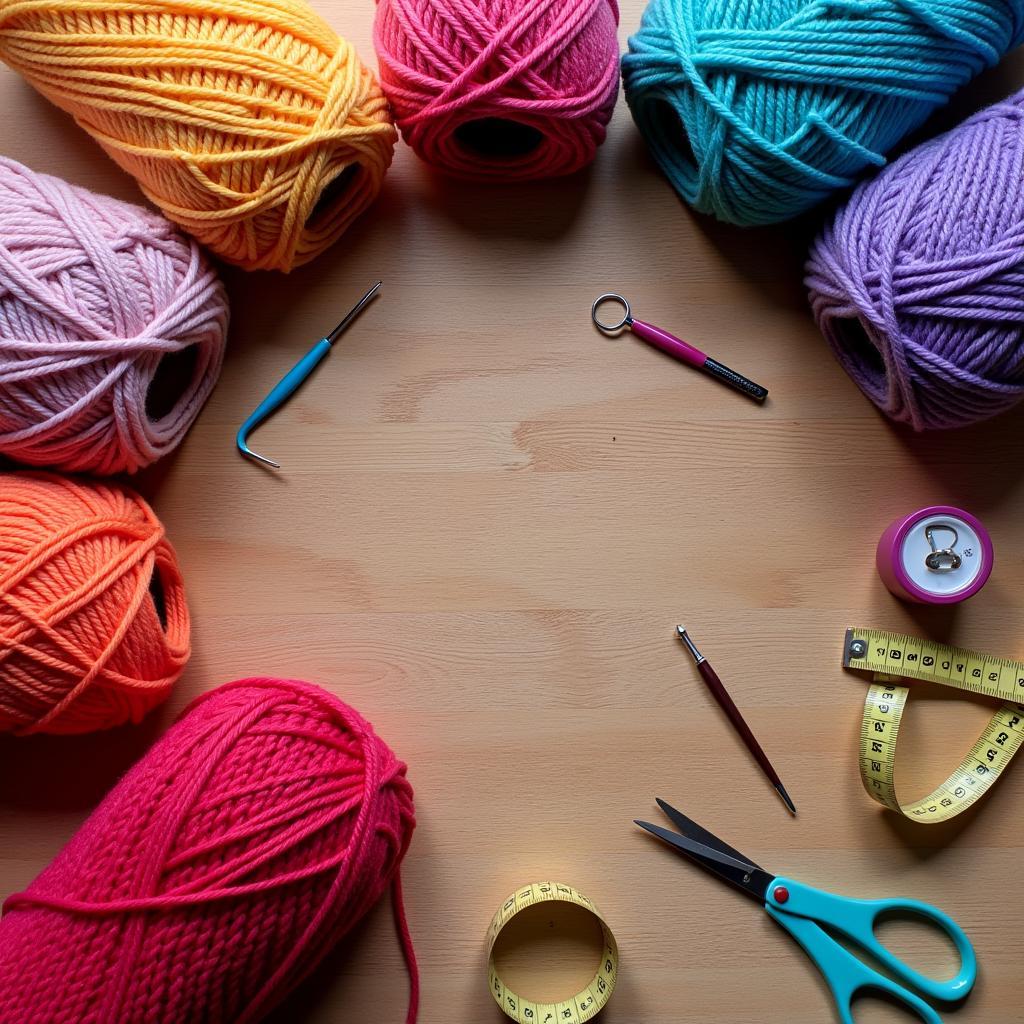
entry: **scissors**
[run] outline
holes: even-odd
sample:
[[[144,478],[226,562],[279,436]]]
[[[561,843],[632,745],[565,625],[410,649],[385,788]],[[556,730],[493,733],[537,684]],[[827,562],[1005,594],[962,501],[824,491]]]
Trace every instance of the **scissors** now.
[[[956,922],[933,905],[909,899],[858,900],[833,894],[767,872],[661,799],[656,802],[682,834],[644,821],[634,822],[720,878],[763,904],[768,914],[795,938],[819,969],[832,991],[842,1024],[854,1024],[851,1005],[856,996],[868,991],[882,992],[898,1001],[928,1024],[942,1024],[938,1013],[912,990],[940,1003],[959,1001],[971,991],[977,976],[976,956],[968,937]],[[959,972],[949,980],[937,980],[918,973],[878,941],[873,930],[880,916],[893,913],[911,915],[937,926],[953,941],[961,960]],[[828,933],[828,928],[868,954],[891,974],[891,978],[868,966]]]

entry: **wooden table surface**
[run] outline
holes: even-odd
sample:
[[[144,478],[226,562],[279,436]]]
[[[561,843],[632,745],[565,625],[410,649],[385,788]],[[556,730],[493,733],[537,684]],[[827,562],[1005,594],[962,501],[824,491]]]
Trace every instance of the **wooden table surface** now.
[[[809,317],[800,268],[817,216],[781,229],[738,231],[690,214],[650,162],[622,102],[592,169],[567,180],[501,189],[452,183],[428,172],[402,143],[380,201],[331,251],[292,276],[225,271],[233,304],[232,336],[221,383],[181,450],[136,481],[166,523],[184,567],[194,619],[194,658],[167,705],[142,726],[79,739],[0,740],[0,893],[22,888],[52,857],[114,781],[195,694],[242,675],[265,674],[314,679],[360,709],[410,766],[419,824],[403,875],[423,981],[422,1024],[499,1023],[485,980],[483,936],[493,910],[513,888],[537,878],[569,881],[601,905],[622,947],[621,982],[603,1019],[610,1024],[820,1024],[834,1017],[814,967],[763,913],[651,842],[630,823],[663,795],[768,867],[857,896],[909,895],[938,902],[968,929],[982,972],[973,998],[949,1020],[992,1023],[1022,1020],[1016,901],[1023,847],[1024,773],[1013,767],[981,806],[947,826],[917,827],[883,811],[861,792],[856,759],[865,681],[839,669],[842,631],[851,624],[900,629],[1021,657],[1024,414],[945,436],[914,437],[881,418],[840,370]],[[937,612],[906,607],[883,590],[872,565],[880,531],[898,514],[939,501],[967,506],[994,536],[997,569],[985,591],[966,606]],[[403,1021],[406,977],[384,906],[276,1016],[275,1022]],[[139,190],[65,117],[6,69],[0,70],[0,151],[37,169],[138,202]],[[693,340],[772,390],[763,409],[630,339],[603,339],[588,322],[591,299],[609,288],[629,295],[637,314]],[[901,755],[905,794],[920,795],[952,769],[990,712],[974,701],[926,692],[910,706]],[[261,396],[378,276],[384,291],[294,402],[254,436],[285,468],[274,475],[236,456],[233,431]],[[800,808],[792,821],[702,686],[672,630],[684,621],[734,694]],[[936,120],[942,126],[1024,82],[1024,61],[1014,60],[976,83]],[[318,0],[323,14],[371,60],[372,3]],[[927,967],[947,963],[943,942],[910,938],[905,929],[892,934]],[[860,1024],[905,1019],[890,1007],[866,1003]],[[624,0],[620,42],[639,24],[640,0]]]

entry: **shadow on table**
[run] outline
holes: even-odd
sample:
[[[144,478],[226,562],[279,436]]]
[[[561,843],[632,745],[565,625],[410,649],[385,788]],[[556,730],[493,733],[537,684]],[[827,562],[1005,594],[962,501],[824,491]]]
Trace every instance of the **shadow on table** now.
[[[500,184],[457,180],[421,165],[424,192],[432,207],[469,232],[488,238],[509,238],[535,240],[540,242],[557,240],[571,229],[584,207],[593,180],[593,164],[569,176],[541,180]]]
[[[981,517],[1015,495],[1024,485],[1024,450],[1019,443],[1024,431],[1024,405],[1019,405],[992,418],[963,428],[917,433],[904,424],[893,423],[879,411],[877,416],[914,458],[916,463],[933,478],[936,493],[941,494],[943,503],[961,505]],[[993,464],[1001,467],[999,472],[993,472]]]
[[[353,1019],[352,1010],[356,998],[372,990],[376,993],[374,1006],[380,1011],[380,1020],[404,1020],[409,994],[409,979],[394,918],[393,892],[390,888],[353,930],[332,948],[310,976],[265,1019],[265,1024],[295,1024],[300,1021]],[[418,913],[417,897],[420,891],[409,884],[409,874],[403,874],[404,902],[414,949],[418,949],[418,941],[432,924],[429,917]],[[430,832],[426,815],[420,812],[410,854],[421,862],[428,862],[432,854]],[[388,992],[388,1006],[382,1005],[379,992]],[[384,949],[386,957],[371,957],[371,943],[374,954]],[[420,964],[421,981],[426,972]]]
[[[777,304],[781,300],[806,307],[806,290],[803,284],[804,266],[811,243],[818,232],[854,189],[855,185],[837,193],[811,210],[783,224],[754,227],[740,227],[719,221],[712,216],[695,212],[680,198],[679,203],[694,225],[743,277],[766,287],[765,299]],[[1024,86],[1024,52],[1018,51],[968,84],[954,95],[950,102],[936,110],[920,129],[911,133],[888,154],[889,163],[921,143],[953,128],[975,112],[1010,95]],[[629,160],[654,165],[638,132],[634,149]],[[859,176],[858,182],[870,178],[873,172],[868,168]]]
[[[1021,800],[1016,786],[1008,784],[1017,766],[1011,761],[1004,769],[1004,775],[975,803],[951,820],[933,824],[925,824],[872,804],[882,823],[914,858],[923,863],[938,855],[948,853],[963,831],[970,829],[984,829],[986,821],[990,825],[1013,818],[1012,806]],[[949,690],[936,684],[914,682],[912,700],[918,702],[931,700],[950,701]],[[955,768],[974,740],[973,735],[965,740],[963,748],[950,752],[950,763],[942,769],[943,776],[934,778],[934,784],[938,784]],[[854,747],[860,749],[861,723],[859,716],[855,722],[851,722]],[[979,696],[973,699],[995,711],[1003,702]],[[919,799],[927,795],[928,790],[901,793],[902,798]],[[930,632],[933,627],[923,626],[923,630],[936,639],[944,639]]]
[[[889,811],[883,812],[883,822],[909,853],[922,863],[931,860],[935,855],[945,853],[966,829],[984,829],[982,819],[997,821],[1017,814],[1004,801],[1008,799],[1019,802],[1019,794],[1007,797],[1006,792],[1009,787],[996,783],[979,801],[950,821],[929,825],[925,825]],[[1014,767],[1008,767],[1006,772],[1012,772]]]
[[[360,983],[357,973],[352,970],[352,965],[367,961],[362,955],[361,946],[365,943],[371,923],[376,924],[377,917],[392,918],[390,897],[386,897],[343,939],[334,946],[310,977],[283,1001],[265,1020],[265,1024],[293,1024],[300,1021],[311,1020],[327,1006],[338,1009],[344,1016],[354,1002],[354,990]],[[386,985],[384,990],[395,993],[396,1006],[402,1004],[403,998],[398,995],[404,983],[398,974],[405,976],[404,968],[396,964],[394,984]],[[404,1014],[391,1016],[396,1020],[404,1019]],[[333,1019],[329,1013],[325,1019]]]
[[[124,773],[144,755],[168,723],[159,709],[137,725],[128,724],[117,728],[78,736],[35,735],[22,737],[0,736],[0,808],[24,810],[60,811],[93,809]]]

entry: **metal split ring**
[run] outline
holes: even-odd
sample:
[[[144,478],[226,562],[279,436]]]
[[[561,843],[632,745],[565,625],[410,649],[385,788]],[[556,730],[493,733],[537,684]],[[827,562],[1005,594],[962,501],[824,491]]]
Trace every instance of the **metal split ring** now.
[[[628,300],[618,293],[603,293],[595,299],[591,310],[593,322],[598,329],[607,334],[615,334],[627,327],[632,323],[631,309]],[[598,316],[598,307],[605,302],[614,302],[621,305],[624,311],[621,319],[615,323],[609,324],[601,321]]]

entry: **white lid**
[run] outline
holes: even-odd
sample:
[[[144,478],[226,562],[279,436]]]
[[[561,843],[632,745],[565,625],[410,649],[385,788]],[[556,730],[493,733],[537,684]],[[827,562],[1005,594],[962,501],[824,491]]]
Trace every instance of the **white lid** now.
[[[978,532],[962,519],[954,515],[934,514],[917,521],[906,534],[901,545],[900,557],[903,568],[910,580],[924,591],[937,595],[952,595],[970,586],[985,568],[984,550]],[[929,568],[925,559],[934,552],[925,531],[930,528],[935,549],[942,550],[950,548],[961,558],[961,566],[943,571]],[[940,563],[944,566],[949,565],[951,559],[943,556]]]

